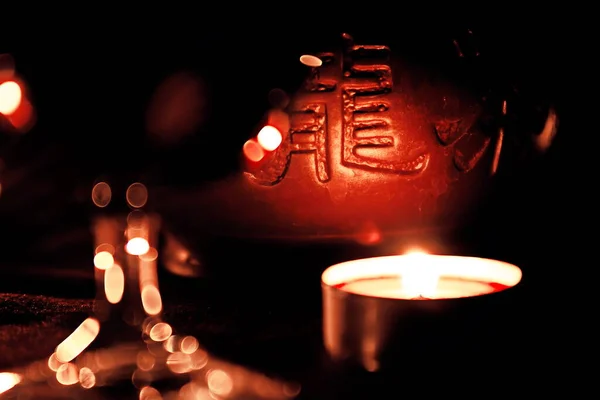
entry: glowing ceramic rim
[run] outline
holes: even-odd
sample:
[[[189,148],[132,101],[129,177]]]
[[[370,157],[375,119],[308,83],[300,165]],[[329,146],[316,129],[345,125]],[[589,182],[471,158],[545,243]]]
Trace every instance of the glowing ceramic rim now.
[[[469,280],[488,283],[498,283],[510,288],[521,282],[522,272],[516,265],[497,260],[473,257],[437,255],[420,254],[416,256],[412,254],[401,255],[377,257],[348,261],[331,266],[324,271],[321,278],[323,285],[332,287],[361,280],[379,278],[400,277],[417,263],[427,263],[427,269],[433,269],[441,279],[452,278]]]

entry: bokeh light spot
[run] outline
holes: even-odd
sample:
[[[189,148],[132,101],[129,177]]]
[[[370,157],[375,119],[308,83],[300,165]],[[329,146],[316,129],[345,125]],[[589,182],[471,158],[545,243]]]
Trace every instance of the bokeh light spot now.
[[[99,269],[101,270],[105,270],[113,266],[114,262],[114,258],[112,254],[110,252],[106,251],[101,251],[94,256],[94,266]]]
[[[215,369],[208,372],[206,376],[206,380],[210,391],[219,396],[226,396],[230,394],[233,388],[233,381],[231,377],[224,370]]]
[[[139,256],[144,254],[148,252],[150,248],[148,241],[145,239],[140,237],[136,237],[129,240],[126,245],[126,250],[128,254]]]
[[[148,199],[148,192],[146,187],[144,184],[137,182],[129,186],[126,192],[126,198],[127,202],[131,207],[135,208],[139,208],[143,207],[146,203]]]
[[[168,339],[172,334],[172,327],[168,324],[163,322],[159,322],[153,326],[150,330],[149,335],[151,339],[157,342],[162,342]]]
[[[262,148],[268,151],[273,151],[278,148],[282,141],[282,135],[280,131],[275,127],[270,125],[265,125],[259,132],[257,136],[258,143],[260,144]]]
[[[300,62],[305,65],[310,67],[314,67],[314,68],[322,66],[323,63],[321,59],[315,56],[311,55],[302,55],[300,58]]]
[[[99,182],[93,187],[92,192],[92,200],[94,204],[98,207],[103,208],[107,206],[110,202],[112,197],[112,192],[111,188],[109,184],[105,182]]]
[[[243,152],[245,156],[248,160],[253,162],[257,162],[263,159],[265,154],[263,149],[259,143],[254,139],[250,139],[244,144],[243,148]]]
[[[13,81],[6,81],[0,85],[0,113],[8,116],[14,113],[17,109],[21,103],[22,97],[22,91],[20,86],[17,82]]]

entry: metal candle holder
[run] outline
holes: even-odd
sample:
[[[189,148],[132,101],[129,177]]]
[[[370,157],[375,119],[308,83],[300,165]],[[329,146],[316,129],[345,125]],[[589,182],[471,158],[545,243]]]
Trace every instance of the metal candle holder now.
[[[456,362],[488,348],[492,342],[496,352],[503,346],[497,341],[506,339],[505,345],[510,347],[511,342],[504,333],[515,327],[509,323],[516,304],[510,294],[521,279],[521,270],[514,265],[494,260],[470,257],[422,255],[403,255],[399,256],[378,257],[341,263],[330,267],[322,275],[324,347],[334,361],[342,364],[359,366],[369,371],[430,363],[434,361]],[[418,290],[411,294],[405,290],[411,270],[421,277],[427,276],[427,270],[434,272],[436,287],[424,287],[423,297]]]

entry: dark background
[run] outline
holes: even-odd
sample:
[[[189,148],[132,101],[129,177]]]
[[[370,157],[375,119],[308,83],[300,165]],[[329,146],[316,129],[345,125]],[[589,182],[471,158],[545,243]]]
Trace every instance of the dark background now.
[[[130,22],[101,19],[102,23],[58,22],[32,36],[23,28],[0,38],[0,52],[13,54],[18,74],[25,79],[38,114],[36,126],[23,136],[4,136],[0,153],[6,165],[1,177],[12,182],[0,196],[0,230],[3,242],[0,287],[3,291],[53,295],[59,297],[94,298],[91,257],[93,249],[88,221],[96,212],[88,199],[92,185],[102,178],[123,191],[132,182],[141,180],[151,189],[155,186],[193,189],[237,169],[241,146],[252,134],[269,106],[267,94],[276,86],[292,93],[306,74],[297,59],[300,54],[339,49],[341,32],[347,31],[362,43],[383,43],[426,64],[438,66],[472,86],[500,92],[517,85],[528,104],[553,105],[560,119],[559,133],[551,149],[522,170],[500,177],[497,192],[471,231],[462,232],[467,251],[518,263],[525,272],[526,291],[520,294],[525,304],[519,331],[538,347],[526,356],[540,361],[535,365],[546,373],[561,375],[566,362],[553,361],[567,357],[572,275],[565,275],[574,265],[571,204],[575,181],[566,173],[568,143],[580,134],[569,119],[569,88],[573,85],[569,68],[577,59],[576,28],[563,28],[553,23],[559,12],[518,19],[515,12],[481,14],[469,20],[402,16],[364,17],[364,22],[355,19],[321,17],[306,4],[309,19],[297,22],[281,17],[268,18],[262,13],[242,25],[227,17],[165,17],[154,22]],[[230,296],[213,288],[198,294],[204,282],[180,280],[165,273],[161,285],[167,301],[194,303],[201,310],[207,300],[213,308],[210,313],[199,312],[206,319],[224,325],[221,335],[209,331],[204,338],[226,357],[274,372],[310,369],[309,362],[282,361],[281,352],[298,355],[299,350],[289,350],[290,329],[306,317],[310,339],[295,337],[295,342],[318,342],[318,282],[306,290],[301,286],[319,276],[315,271],[294,273],[309,277],[295,279],[290,271],[291,293],[307,293],[291,309],[289,300],[273,302],[273,294],[263,290],[259,295],[242,291]],[[168,76],[185,69],[204,78],[208,102],[206,121],[188,138],[169,146],[151,141],[145,125],[146,112],[154,90]],[[465,58],[457,58],[453,40],[464,43]],[[524,374],[517,360],[511,368]],[[191,329],[201,329],[193,323],[182,324]],[[246,348],[249,343],[257,346],[254,353]],[[548,348],[538,343],[554,343]]]

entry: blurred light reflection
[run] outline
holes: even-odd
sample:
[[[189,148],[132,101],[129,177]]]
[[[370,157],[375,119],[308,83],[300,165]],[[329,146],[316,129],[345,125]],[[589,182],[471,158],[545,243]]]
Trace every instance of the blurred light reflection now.
[[[20,86],[17,82],[13,81],[7,81],[0,84],[0,113],[10,117],[13,113],[17,110],[21,103],[22,99],[22,91]]]
[[[139,396],[139,400],[162,400],[162,396],[158,390],[154,388],[149,386],[144,386],[140,391]]]
[[[148,316],[134,325],[142,331],[142,340],[134,343],[122,342],[120,330],[109,324],[109,330],[102,330],[110,336],[118,332],[116,345],[96,350],[87,349],[100,334],[100,321],[95,317],[87,318],[64,340],[48,358],[34,362],[20,370],[0,372],[0,393],[10,390],[24,390],[14,395],[37,399],[54,398],[56,389],[67,395],[60,398],[80,398],[82,389],[87,390],[84,398],[104,398],[93,389],[128,381],[139,390],[139,399],[268,399],[275,400],[295,397],[299,392],[299,385],[280,381],[242,367],[219,360],[209,354],[194,336],[174,334],[174,328],[161,318],[162,305],[156,268],[158,253],[156,249],[158,218],[149,217],[141,211],[134,211],[127,218],[127,223],[112,217],[103,217],[95,220],[94,228],[95,240],[94,262],[97,284],[102,276],[106,299],[111,305],[125,300],[125,310],[135,305],[128,300],[141,297],[142,306]],[[123,237],[133,240],[140,239],[148,249],[138,256],[139,250],[124,254]],[[125,287],[132,291],[136,296],[125,296]],[[157,388],[165,388],[162,394]]]
[[[71,363],[67,363],[61,365],[56,372],[56,378],[59,383],[66,386],[74,385],[74,384],[79,382],[79,371],[76,365]]]
[[[275,127],[270,125],[265,125],[259,132],[257,136],[258,143],[267,151],[273,151],[278,148],[282,141],[282,135],[279,130]]]
[[[98,207],[102,208],[106,207],[110,203],[112,196],[112,190],[109,184],[105,182],[99,182],[93,187],[92,192],[92,200],[94,204]]]
[[[99,269],[102,270],[106,270],[112,267],[114,263],[114,259],[112,254],[110,252],[106,251],[99,251],[94,257],[94,266]]]
[[[56,355],[55,351],[48,359],[48,360],[47,364],[49,369],[55,373],[62,364],[61,361],[58,360],[56,356]]]
[[[199,343],[197,339],[195,337],[191,336],[187,336],[182,339],[180,344],[180,348],[183,353],[190,354],[194,353],[199,347]]]
[[[243,148],[243,152],[245,156],[249,161],[254,162],[258,162],[264,158],[265,153],[262,147],[256,139],[250,139],[244,144]]]
[[[111,267],[105,270],[104,281],[105,293],[107,301],[112,304],[116,304],[120,302],[123,297],[124,292],[125,288],[125,276],[122,268],[117,264],[113,264]]]
[[[148,199],[148,194],[146,186],[143,184],[138,182],[130,185],[126,192],[126,198],[127,202],[131,207],[135,208],[139,208],[143,207],[146,203]]]
[[[89,389],[95,386],[96,382],[96,378],[94,373],[89,369],[90,368],[84,367],[79,370],[79,381],[81,386],[85,389]]]
[[[220,396],[228,396],[232,392],[233,388],[233,381],[231,377],[223,370],[215,369],[208,372],[206,376],[207,384],[210,391]]]
[[[14,373],[6,372],[2,372],[0,375],[0,394],[1,394],[11,389],[22,381],[21,375]]]
[[[145,371],[149,371],[155,366],[156,360],[154,356],[147,351],[143,350],[138,353],[136,361],[137,361],[137,366],[140,370]]]
[[[134,237],[127,242],[126,246],[126,250],[128,254],[140,256],[148,252],[150,248],[148,241],[144,238],[138,237]]]
[[[171,326],[167,323],[163,322],[160,322],[151,327],[149,334],[150,338],[156,342],[162,342],[168,339],[171,335],[173,331]]]
[[[80,326],[74,330],[75,331],[56,347],[56,358],[61,362],[65,363],[69,362],[75,358],[93,342],[100,330],[100,323],[95,318],[89,318],[82,322]]]
[[[49,384],[53,381],[64,387],[72,387],[76,384],[88,390],[129,380],[140,391],[140,398],[152,398],[159,395],[165,398],[175,395],[188,399],[204,398],[208,395],[212,400],[216,398],[239,399],[259,399],[281,400],[294,398],[299,395],[301,387],[297,383],[278,380],[240,366],[226,362],[211,356],[204,349],[199,348],[190,355],[179,351],[172,353],[165,352],[159,356],[154,356],[148,351],[152,344],[144,345],[142,341],[135,343],[127,343],[84,353],[77,362],[65,363],[44,361],[32,363],[26,370],[34,369],[39,371],[40,366],[48,364],[58,365],[57,371],[51,375],[38,372],[29,374],[35,379],[24,381],[22,375],[16,371],[0,373],[0,393],[7,390],[20,383],[19,387],[48,379]],[[179,346],[186,338],[195,343],[193,336],[187,336],[179,341]],[[162,394],[155,387],[170,388]],[[54,395],[50,389],[47,394],[50,399]],[[46,398],[43,393],[35,398],[42,399]],[[164,344],[152,342],[162,349]],[[181,383],[182,378],[189,379],[186,383]]]

